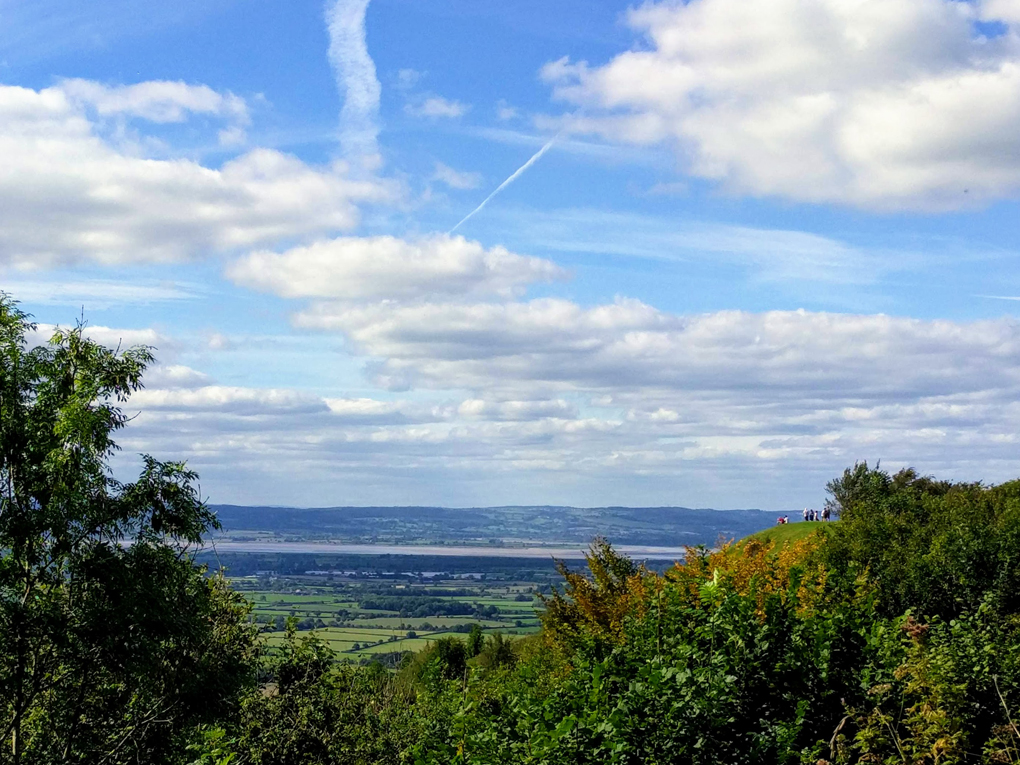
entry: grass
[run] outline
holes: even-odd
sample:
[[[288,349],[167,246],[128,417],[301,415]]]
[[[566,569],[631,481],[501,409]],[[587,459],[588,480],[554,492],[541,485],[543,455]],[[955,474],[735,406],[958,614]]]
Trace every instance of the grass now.
[[[754,540],[764,543],[773,542],[778,549],[793,543],[798,542],[816,533],[830,533],[834,526],[834,522],[792,522],[788,524],[777,525],[751,535],[740,542],[741,545],[750,540]]]

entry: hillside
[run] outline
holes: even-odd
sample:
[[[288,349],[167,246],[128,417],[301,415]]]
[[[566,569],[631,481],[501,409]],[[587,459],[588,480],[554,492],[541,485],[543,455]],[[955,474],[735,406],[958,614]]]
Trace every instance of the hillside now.
[[[771,526],[775,514],[755,509],[725,510],[677,507],[617,507],[583,508],[560,506],[514,506],[471,508],[413,507],[337,507],[312,509],[288,507],[212,505],[223,527],[218,538],[292,538],[380,544],[433,543],[462,544],[500,542],[586,543],[598,535],[612,539],[616,545],[680,546],[716,543],[719,538],[738,539]]]

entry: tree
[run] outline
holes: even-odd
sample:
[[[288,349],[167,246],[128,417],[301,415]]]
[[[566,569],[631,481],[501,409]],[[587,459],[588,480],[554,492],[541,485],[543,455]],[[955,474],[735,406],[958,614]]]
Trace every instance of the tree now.
[[[467,645],[467,653],[468,657],[472,658],[480,654],[484,646],[484,637],[481,625],[476,623],[472,625],[468,636]]]
[[[129,422],[121,407],[141,385],[142,374],[153,357],[149,347],[110,350],[87,338],[84,325],[55,332],[47,345],[28,349],[27,334],[36,328],[12,299],[0,292],[0,737],[0,762],[167,762],[183,756],[184,741],[198,725],[227,714],[251,675],[257,655],[255,632],[242,597],[230,591],[221,578],[206,578],[188,552],[217,521],[197,495],[196,475],[179,462],[162,462],[144,455],[141,476],[130,484],[113,478],[109,460],[117,448],[112,436]]]
[[[832,529],[822,555],[832,584],[840,581],[850,588],[863,572],[878,592],[881,612],[893,618],[910,610],[916,615],[935,616],[950,620],[979,607],[987,597],[993,597],[997,611],[1012,614],[1020,612],[1020,573],[1015,562],[1020,558],[1020,482],[1014,481],[989,488],[977,483],[939,481],[906,468],[893,475],[861,463],[828,485],[832,504],[839,506],[842,522]]]

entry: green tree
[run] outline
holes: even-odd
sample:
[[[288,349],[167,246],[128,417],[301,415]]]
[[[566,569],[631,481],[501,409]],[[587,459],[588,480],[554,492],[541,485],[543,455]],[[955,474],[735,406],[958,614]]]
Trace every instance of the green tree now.
[[[153,358],[149,347],[112,351],[88,339],[83,325],[55,332],[47,345],[29,349],[26,340],[35,327],[12,299],[0,292],[0,737],[0,762],[169,762],[182,756],[187,738],[202,724],[227,714],[251,673],[257,653],[254,628],[248,624],[245,602],[218,578],[207,578],[194,566],[189,551],[216,520],[197,495],[195,475],[179,462],[161,462],[144,455],[141,475],[131,484],[113,479],[109,459],[117,448],[112,436],[129,421],[120,407],[141,385],[142,373]]]
[[[403,754],[427,732],[427,713],[416,705],[416,691],[396,688],[382,664],[375,661],[365,668],[337,663],[327,644],[312,635],[301,637],[291,624],[279,651],[267,661],[266,669],[274,681],[246,698],[234,736],[224,748],[237,756],[237,761],[254,765],[275,765],[343,763],[347,765],[394,765],[409,761]],[[223,744],[215,741],[209,750]]]
[[[483,631],[480,625],[476,623],[472,625],[467,641],[467,654],[470,659],[480,654],[484,646],[484,638]]]
[[[514,649],[513,640],[505,636],[500,632],[496,632],[488,637],[479,653],[479,664],[486,669],[493,669],[513,665],[517,659]]]
[[[974,483],[953,483],[919,475],[909,468],[892,475],[860,463],[829,484],[830,505],[838,508],[842,519],[829,536],[822,553],[832,581],[850,584],[864,574],[879,592],[879,609],[891,618],[910,610],[919,615],[949,619],[974,610],[990,596],[999,612],[1014,614],[1020,612],[1020,571],[1015,562],[1020,559],[1020,480],[989,487]]]

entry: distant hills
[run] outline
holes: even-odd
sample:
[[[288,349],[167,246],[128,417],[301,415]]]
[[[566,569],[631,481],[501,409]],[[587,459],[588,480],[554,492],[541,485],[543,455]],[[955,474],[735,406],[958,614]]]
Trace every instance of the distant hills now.
[[[617,545],[672,546],[714,544],[720,537],[738,539],[775,524],[775,513],[755,509],[721,510],[674,507],[619,507],[581,508],[561,506],[517,506],[470,508],[412,507],[336,507],[311,509],[288,507],[212,505],[224,529],[216,538],[300,541],[323,540],[375,544],[533,544],[584,543],[601,534]]]

